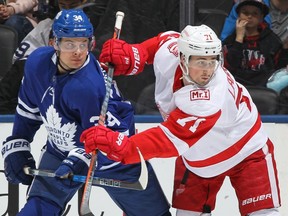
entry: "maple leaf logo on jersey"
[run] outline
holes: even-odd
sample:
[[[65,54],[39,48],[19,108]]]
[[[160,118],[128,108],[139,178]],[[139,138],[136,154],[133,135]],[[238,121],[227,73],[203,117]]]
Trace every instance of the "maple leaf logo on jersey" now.
[[[43,121],[45,125],[45,127],[48,133],[48,138],[50,142],[57,146],[58,149],[62,151],[69,151],[77,146],[73,145],[76,143],[73,139],[75,137],[76,129],[77,127],[75,123],[67,123],[62,125],[61,120],[62,122],[62,119],[57,112],[55,108],[54,108],[52,104],[47,110],[46,115],[46,120],[43,116]]]

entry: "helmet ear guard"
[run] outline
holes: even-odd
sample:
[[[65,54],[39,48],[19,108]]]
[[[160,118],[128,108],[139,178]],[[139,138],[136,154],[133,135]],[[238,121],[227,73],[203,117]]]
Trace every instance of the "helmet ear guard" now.
[[[194,82],[189,75],[188,63],[189,59],[189,57],[187,60],[187,58],[184,54],[180,52],[179,54],[180,58],[180,63],[179,65],[182,71],[183,77],[188,83],[192,83]]]

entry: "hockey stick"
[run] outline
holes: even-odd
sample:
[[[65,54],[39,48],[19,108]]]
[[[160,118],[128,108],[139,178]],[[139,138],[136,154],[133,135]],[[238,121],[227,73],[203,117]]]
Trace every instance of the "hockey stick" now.
[[[139,149],[137,149],[140,157],[141,159],[141,173],[138,180],[135,182],[130,182],[112,179],[106,178],[95,177],[93,176],[92,180],[92,184],[96,186],[105,186],[119,188],[135,190],[145,190],[148,182],[147,177],[148,173],[146,165],[142,155]],[[25,174],[34,176],[51,177],[56,177],[54,171],[48,170],[33,169],[29,167],[24,167],[24,170]],[[86,180],[87,176],[77,175],[68,175],[62,178],[65,179],[70,179],[76,182],[82,182],[82,183],[86,182]]]
[[[90,164],[84,188],[83,195],[80,207],[80,214],[84,216],[94,216],[90,209],[89,204],[90,195],[92,187],[94,174],[96,163],[97,158],[97,154],[96,150],[92,152],[92,156],[90,162]],[[98,123],[100,125],[104,125],[105,123],[105,118],[107,110],[111,87],[113,79],[114,68],[112,64],[108,64],[108,71],[106,83],[106,92],[104,100],[102,105]],[[124,14],[123,12],[118,11],[116,14],[116,19],[114,29],[113,38],[119,38],[120,36]],[[147,165],[144,162],[145,166]]]

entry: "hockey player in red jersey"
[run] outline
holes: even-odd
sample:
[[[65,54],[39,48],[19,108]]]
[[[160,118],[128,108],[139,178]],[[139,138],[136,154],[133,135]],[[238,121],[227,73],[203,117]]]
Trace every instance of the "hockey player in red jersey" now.
[[[158,157],[162,158],[176,157],[175,176],[172,206],[177,209],[177,216],[190,216],[211,215],[211,211],[215,208],[216,196],[226,176],[230,176],[230,181],[236,192],[239,204],[239,208],[242,216],[279,216],[280,199],[276,165],[274,158],[273,145],[265,132],[257,109],[245,87],[235,81],[234,77],[222,66],[221,51],[221,42],[213,31],[207,26],[187,26],[180,34],[176,32],[165,32],[140,44],[128,44],[124,41],[112,39],[105,43],[99,61],[114,63],[116,75],[131,75],[140,73],[146,63],[153,63],[156,80],[155,99],[165,121],[158,126],[135,135],[129,138],[118,132],[114,132],[102,126],[96,126],[84,131],[81,136],[81,141],[85,143],[86,152],[90,152],[97,148],[107,153],[108,158],[128,164],[140,161],[136,150],[138,146],[146,160]]]

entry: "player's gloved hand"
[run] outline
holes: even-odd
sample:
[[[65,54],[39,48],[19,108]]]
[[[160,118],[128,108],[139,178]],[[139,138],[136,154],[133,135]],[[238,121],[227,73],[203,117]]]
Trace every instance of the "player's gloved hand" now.
[[[13,184],[17,184],[21,183],[25,185],[30,185],[33,179],[33,177],[24,173],[23,168],[26,166],[30,167],[34,169],[36,168],[35,164],[35,160],[30,152],[30,144],[27,140],[23,139],[18,139],[14,137],[8,137],[4,143],[1,150],[2,156],[4,160],[4,169],[5,175],[8,181]]]
[[[108,63],[107,62],[114,64],[114,76],[121,75],[134,75],[139,73],[143,71],[148,55],[147,51],[139,44],[129,44],[122,40],[116,39],[110,39],[104,43],[102,49],[101,53],[99,57],[100,62]]]
[[[62,184],[69,187],[70,186],[76,186],[81,184],[74,182],[70,179],[68,177],[74,175],[72,174],[83,175],[87,175],[88,169],[90,163],[91,155],[86,153],[84,149],[80,148],[75,148],[69,152],[69,155],[62,162],[58,168],[55,172],[56,177],[60,180]]]
[[[95,150],[96,149],[98,149],[106,153],[108,158],[115,161],[121,161],[124,159],[129,147],[129,138],[123,134],[118,132],[115,132],[103,126],[99,125],[90,128],[86,130],[81,134],[80,141],[84,143],[86,152],[89,153]]]

